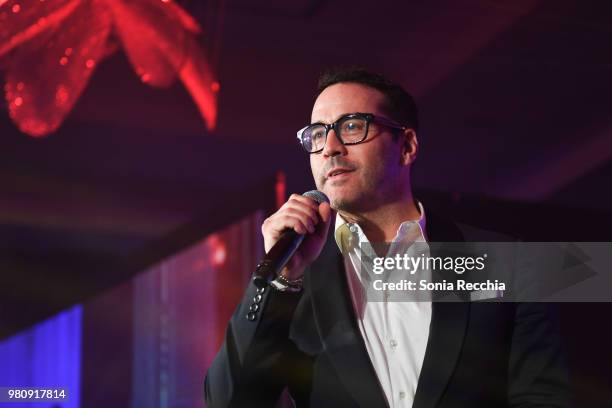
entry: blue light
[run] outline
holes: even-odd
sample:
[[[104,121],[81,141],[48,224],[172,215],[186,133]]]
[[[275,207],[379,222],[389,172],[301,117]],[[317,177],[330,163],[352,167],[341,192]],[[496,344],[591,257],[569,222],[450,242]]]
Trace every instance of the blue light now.
[[[59,403],[45,402],[20,403],[15,405],[21,408],[79,408],[80,402],[81,344],[82,340],[82,306],[78,305],[1,342],[0,343],[0,386],[9,387],[62,387],[68,390],[69,397],[68,401]]]

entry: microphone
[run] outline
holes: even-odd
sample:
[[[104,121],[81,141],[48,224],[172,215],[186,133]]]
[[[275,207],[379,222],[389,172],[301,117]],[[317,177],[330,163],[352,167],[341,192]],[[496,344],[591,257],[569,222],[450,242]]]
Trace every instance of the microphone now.
[[[278,274],[288,262],[299,247],[304,239],[305,235],[296,233],[294,229],[286,229],[280,238],[258,264],[253,277],[253,281],[256,286],[260,288],[268,286],[269,282],[275,279]],[[319,203],[325,202],[329,203],[328,197],[320,191],[316,190],[311,190],[302,195],[308,197]]]

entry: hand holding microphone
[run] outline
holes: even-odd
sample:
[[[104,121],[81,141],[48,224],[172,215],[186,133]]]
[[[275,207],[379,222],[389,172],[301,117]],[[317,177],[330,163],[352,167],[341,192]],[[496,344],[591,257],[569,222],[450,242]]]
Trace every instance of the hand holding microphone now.
[[[280,274],[289,281],[301,278],[305,268],[319,256],[327,237],[332,217],[332,213],[327,196],[316,190],[312,190],[301,195],[293,194],[282,207],[263,222],[262,229],[266,254],[263,260],[259,264],[254,277],[254,283],[261,288]]]

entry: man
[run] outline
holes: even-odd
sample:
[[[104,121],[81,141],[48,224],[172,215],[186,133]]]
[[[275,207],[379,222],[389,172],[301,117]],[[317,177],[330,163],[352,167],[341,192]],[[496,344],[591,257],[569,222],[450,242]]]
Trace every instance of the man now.
[[[311,169],[317,188],[328,196],[331,204],[318,204],[307,197],[294,195],[262,225],[265,248],[268,252],[288,227],[307,237],[270,288],[258,289],[251,283],[228,327],[225,342],[207,374],[205,392],[207,407],[244,406],[274,406],[285,387],[297,407],[505,407],[567,407],[567,384],[556,335],[543,307],[536,304],[405,302],[367,302],[360,283],[359,264],[363,244],[382,242],[406,243],[434,241],[488,240],[483,236],[473,236],[448,220],[425,212],[423,206],[413,198],[409,173],[418,153],[417,110],[412,97],[399,86],[378,75],[359,69],[328,73],[321,78],[310,124],[297,134],[303,147],[310,156]]]

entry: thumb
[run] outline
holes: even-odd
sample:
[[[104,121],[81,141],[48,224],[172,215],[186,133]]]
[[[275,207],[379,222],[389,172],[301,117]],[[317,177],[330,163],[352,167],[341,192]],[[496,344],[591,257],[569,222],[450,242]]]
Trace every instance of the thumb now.
[[[322,225],[320,225],[320,228],[317,228],[316,234],[323,236],[327,235],[330,225],[335,217],[335,211],[332,210],[329,203],[324,202],[319,205],[319,214],[322,220]]]
[[[319,205],[319,214],[324,223],[328,223],[335,213],[331,208],[329,203],[328,202],[324,202]]]

